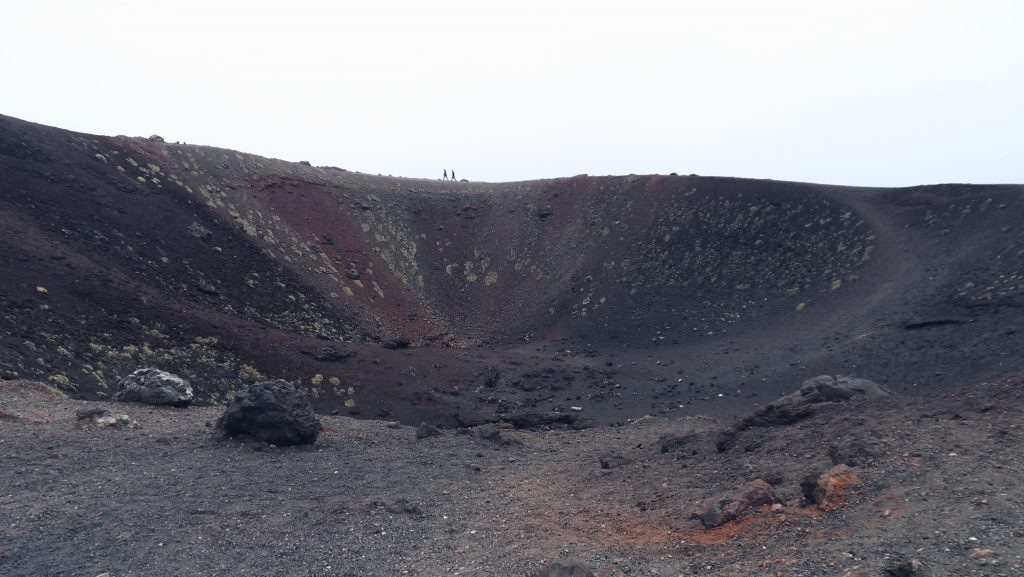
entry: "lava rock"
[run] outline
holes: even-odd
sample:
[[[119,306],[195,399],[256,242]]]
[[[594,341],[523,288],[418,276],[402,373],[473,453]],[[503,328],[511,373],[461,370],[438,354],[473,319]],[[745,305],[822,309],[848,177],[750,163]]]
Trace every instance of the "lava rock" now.
[[[185,407],[191,404],[194,399],[194,393],[189,381],[167,372],[154,368],[143,368],[134,372],[120,381],[119,386],[121,390],[114,396],[114,401],[133,402],[155,405],[168,405],[178,407]]]
[[[407,348],[411,345],[411,341],[407,338],[403,337],[397,337],[386,340],[382,344],[383,347],[389,349],[398,349]]]
[[[631,460],[623,456],[614,454],[599,456],[599,462],[602,469],[612,469],[621,467],[632,462]]]
[[[770,484],[760,479],[756,479],[722,493],[706,502],[702,509],[691,514],[691,519],[698,519],[708,529],[720,526],[739,517],[747,510],[752,507],[774,503],[778,501]]]
[[[422,421],[416,431],[416,439],[422,439],[440,436],[442,433],[437,427],[429,425]]]
[[[521,413],[515,413],[503,416],[503,420],[512,424],[515,429],[537,430],[557,426],[566,426],[574,424],[576,420],[576,416],[571,413],[551,413],[529,412],[523,412]]]
[[[80,428],[133,428],[138,426],[138,423],[125,414],[116,414],[104,409],[97,409],[79,410],[76,415],[78,420],[77,426]]]
[[[804,497],[808,502],[816,505],[820,508],[827,511],[836,509],[844,502],[848,488],[860,482],[855,468],[844,465],[837,465],[817,475],[812,475],[804,479],[801,483],[801,489]]]
[[[823,375],[806,380],[798,391],[778,399],[759,409],[740,422],[739,428],[781,426],[792,424],[812,416],[824,405],[859,399],[875,399],[891,396],[892,393],[872,381],[842,376]]]
[[[871,438],[853,437],[844,437],[829,445],[828,453],[833,465],[863,466],[869,463],[882,452],[879,440]]]
[[[217,423],[217,428],[227,436],[245,435],[273,445],[286,446],[314,443],[323,427],[314,413],[307,396],[282,379],[256,383],[238,392]]]
[[[909,560],[901,559],[897,558],[892,561],[886,569],[886,575],[893,577],[913,577],[920,576],[924,574],[923,564],[919,561],[915,559]]]

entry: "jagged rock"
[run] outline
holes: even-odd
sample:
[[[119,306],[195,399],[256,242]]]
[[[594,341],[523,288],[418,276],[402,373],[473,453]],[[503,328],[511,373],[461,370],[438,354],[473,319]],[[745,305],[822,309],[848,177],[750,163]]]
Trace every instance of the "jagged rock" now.
[[[886,569],[886,575],[893,577],[916,577],[924,575],[924,571],[923,564],[919,561],[915,559],[909,560],[901,559],[897,558],[892,561]]]
[[[828,453],[833,465],[845,464],[852,467],[865,465],[881,454],[881,443],[878,439],[857,437],[844,437],[829,445]]]
[[[541,220],[546,219],[553,215],[553,209],[549,206],[545,206],[537,210],[537,215]]]
[[[691,519],[699,519],[707,530],[708,529],[720,526],[741,516],[743,512],[752,507],[778,502],[772,486],[763,480],[755,479],[723,493],[707,501],[701,509],[691,514]]]
[[[97,408],[78,411],[76,416],[78,420],[77,426],[80,428],[134,428],[139,424],[128,415],[124,414],[116,414],[104,409]]]
[[[199,239],[208,239],[212,237],[213,233],[208,229],[199,223],[198,222],[194,222],[187,228],[187,232],[192,236]]]
[[[352,351],[348,351],[338,350],[331,346],[327,346],[317,349],[304,349],[300,351],[302,354],[310,356],[315,359],[322,362],[343,362],[357,355]]]
[[[846,465],[837,465],[817,475],[812,475],[804,479],[801,483],[802,492],[806,500],[824,510],[833,510],[839,507],[845,500],[848,488],[860,483],[855,469]]]
[[[134,372],[120,381],[119,386],[121,390],[114,396],[114,401],[136,402],[154,405],[168,405],[178,407],[185,407],[191,404],[194,399],[194,393],[189,381],[167,372],[154,368],[143,368]]]
[[[552,563],[530,574],[531,577],[597,577],[592,570],[581,564],[575,563],[568,564]]]
[[[513,425],[514,428],[519,429],[535,430],[557,426],[562,426],[573,425],[576,420],[576,416],[571,413],[551,413],[529,412],[522,412],[510,414],[503,416],[503,420]]]
[[[422,421],[416,431],[416,439],[423,439],[439,436],[443,433],[437,427],[429,425]]]
[[[406,348],[410,346],[411,342],[408,338],[402,337],[397,337],[386,340],[382,344],[383,347],[389,349],[397,349]]]
[[[759,409],[741,421],[740,428],[788,425],[809,417],[825,404],[843,402],[856,399],[873,399],[891,396],[892,393],[872,381],[850,377],[822,375],[805,381],[798,391],[778,399]]]
[[[267,443],[282,446],[314,443],[323,427],[314,413],[307,397],[283,379],[256,383],[238,392],[217,423],[217,427],[227,436],[245,435]]]
[[[623,456],[615,454],[610,454],[599,457],[599,462],[602,469],[612,469],[624,466],[632,462],[631,460]]]
[[[687,449],[694,451],[693,446],[700,437],[698,433],[691,433],[679,435],[664,435],[659,439],[660,451],[662,453],[681,451]]]

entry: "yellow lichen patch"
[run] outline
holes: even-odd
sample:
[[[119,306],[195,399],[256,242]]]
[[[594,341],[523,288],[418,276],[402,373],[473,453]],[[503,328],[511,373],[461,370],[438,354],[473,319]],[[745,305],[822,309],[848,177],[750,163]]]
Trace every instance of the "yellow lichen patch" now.
[[[329,378],[329,382],[332,386],[336,387],[340,385],[340,379],[337,377],[333,376]]]
[[[370,224],[366,223],[362,223],[361,226],[362,231],[365,232],[369,232],[371,227],[370,228]]]
[[[314,386],[318,386],[323,382],[324,378],[325,377],[321,374],[317,373],[312,377],[311,382]]]
[[[342,290],[345,295],[349,297],[353,297],[354,296],[354,292],[348,286],[344,286],[343,285]]]
[[[69,378],[62,374],[56,374],[49,377],[50,381],[63,386],[68,386],[70,383]]]
[[[47,294],[48,290],[44,287],[40,286],[37,286],[36,289],[37,293],[42,294]]]
[[[484,286],[491,286],[495,284],[498,280],[498,275],[496,271],[491,271],[486,274],[484,281]]]
[[[371,284],[374,291],[382,298],[385,296],[383,291],[382,289],[375,281],[371,281]]]
[[[803,302],[797,304],[795,308],[796,311],[801,311],[805,309],[807,305]]]
[[[842,282],[840,279],[836,279],[832,281],[831,286],[831,290],[836,290],[840,288],[842,284]]]
[[[355,400],[350,398],[351,399],[347,399],[344,403],[344,407],[351,408],[355,406]]]

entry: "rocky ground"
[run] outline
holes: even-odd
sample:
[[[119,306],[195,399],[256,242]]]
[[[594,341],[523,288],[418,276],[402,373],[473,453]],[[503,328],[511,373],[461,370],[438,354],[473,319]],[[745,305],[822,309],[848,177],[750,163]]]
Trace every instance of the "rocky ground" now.
[[[1022,418],[1024,379],[1018,376],[971,384],[960,392],[925,398],[898,397],[828,403],[795,423],[748,427],[704,417],[643,417],[618,426],[530,431],[487,425],[418,438],[416,428],[386,421],[324,416],[324,431],[314,446],[286,448],[219,438],[211,427],[224,409],[216,407],[179,408],[72,400],[47,386],[23,380],[0,383],[0,573],[6,576],[340,575],[527,575],[558,563],[578,563],[597,575],[821,576],[854,577],[895,575],[1014,576],[1024,573],[1024,462]],[[757,478],[771,484],[777,503],[752,507],[735,520],[709,530],[691,514],[714,496]],[[820,504],[809,504],[801,484],[838,464],[852,465]],[[138,425],[122,428],[80,425],[76,414],[92,407],[128,414]]]

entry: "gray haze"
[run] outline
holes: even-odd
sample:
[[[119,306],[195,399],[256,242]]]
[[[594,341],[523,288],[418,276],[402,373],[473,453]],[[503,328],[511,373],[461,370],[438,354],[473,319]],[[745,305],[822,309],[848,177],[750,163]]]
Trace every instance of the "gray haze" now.
[[[462,178],[497,181],[589,174],[691,173],[879,186],[945,182],[1024,182],[1024,1],[728,1],[654,2],[290,1],[109,1],[5,1],[0,26],[0,113],[88,133],[150,135],[373,173],[432,178],[451,168]]]

